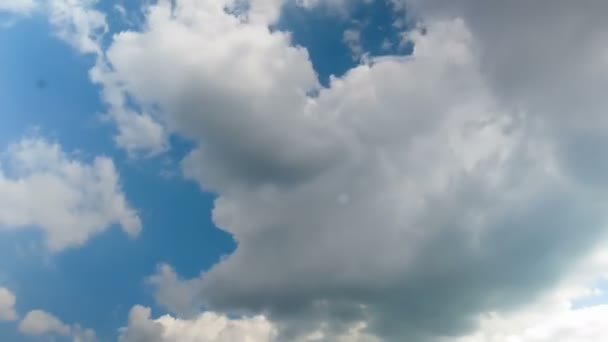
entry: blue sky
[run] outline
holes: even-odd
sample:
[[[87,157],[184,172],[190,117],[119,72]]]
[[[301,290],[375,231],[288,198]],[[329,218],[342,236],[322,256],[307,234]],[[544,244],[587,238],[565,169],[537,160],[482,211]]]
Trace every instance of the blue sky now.
[[[596,324],[606,311],[605,192],[602,185],[585,177],[585,168],[596,169],[604,156],[576,158],[587,139],[608,144],[602,109],[608,103],[598,90],[608,78],[608,63],[596,52],[607,27],[592,9],[545,1],[547,16],[539,8],[518,2],[513,6],[462,0],[446,7],[439,1],[308,1],[252,0],[245,17],[238,20],[209,0],[141,1],[118,3],[57,0],[46,2],[11,0],[0,7],[0,188],[0,269],[0,286],[17,298],[14,305],[5,304],[0,291],[0,339],[4,341],[85,341],[79,327],[94,330],[94,341],[230,341],[235,339],[309,341],[342,341],[504,342],[508,336],[542,342],[561,335],[568,319],[579,324],[567,332],[575,342],[608,337],[608,331]],[[31,310],[42,310],[61,321],[36,330]],[[579,54],[564,53],[551,34],[556,29]],[[212,314],[229,322],[218,336],[205,335],[216,328]],[[489,24],[479,16],[519,18],[521,26],[497,19]],[[557,25],[561,13],[575,13],[571,25]],[[585,104],[575,109],[582,119],[572,123],[572,103]],[[100,160],[110,161],[114,171],[101,168]],[[546,332],[544,339],[533,339],[535,329]],[[577,40],[573,32],[584,32],[590,40]],[[521,38],[523,31],[546,44]],[[564,65],[565,75],[555,75],[555,67]],[[60,157],[48,159],[56,147]],[[26,198],[15,195],[23,187]],[[16,314],[3,320],[3,312]]]

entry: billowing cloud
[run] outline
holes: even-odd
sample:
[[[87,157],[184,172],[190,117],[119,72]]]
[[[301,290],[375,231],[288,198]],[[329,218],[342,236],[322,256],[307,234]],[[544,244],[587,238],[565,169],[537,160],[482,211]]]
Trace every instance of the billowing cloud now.
[[[189,319],[182,319],[167,315],[162,316],[156,319],[151,318],[151,312],[149,308],[137,305],[130,311],[128,326],[121,328],[119,342],[228,342],[236,341],[251,342],[280,342],[277,325],[262,316],[246,317],[237,319],[213,312],[205,312]],[[379,342],[375,337],[362,333],[364,326],[356,325],[344,333],[333,335],[327,335],[327,332],[320,331],[313,331],[291,342],[315,342],[322,341],[345,342]]]
[[[415,45],[412,56],[371,59],[321,88],[305,48],[292,45],[288,34],[268,29],[274,2],[255,1],[248,16],[231,9],[232,1],[180,0],[174,5],[165,0],[149,7],[144,29],[117,34],[106,53],[107,72],[99,71],[98,77],[110,75],[121,99],[127,95],[164,130],[191,139],[197,146],[183,162],[184,174],[218,195],[213,214],[216,225],[232,234],[238,242],[237,251],[197,279],[183,281],[167,268],[154,280],[159,289],[158,301],[176,312],[187,311],[185,298],[171,295],[171,288],[199,293],[200,305],[217,312],[268,317],[286,340],[301,339],[318,330],[324,336],[339,336],[358,326],[386,341],[431,341],[469,334],[481,323],[478,316],[492,312],[508,312],[533,301],[555,285],[605,234],[606,217],[605,172],[606,123],[602,111],[608,104],[602,90],[608,82],[608,55],[602,45],[606,38],[604,2],[590,1],[588,7],[566,1],[453,1],[409,2],[421,23],[418,29],[404,34],[404,40]],[[166,336],[165,328],[140,307],[134,313],[147,336]],[[563,317],[601,310],[597,308],[586,311],[566,311]],[[121,129],[127,142],[131,130]],[[512,332],[526,339],[526,331]]]
[[[459,337],[436,338],[435,342],[547,342],[558,341],[577,342],[600,341],[608,339],[608,329],[604,323],[608,308],[607,304],[600,304],[584,307],[576,307],[576,301],[582,299],[591,299],[603,294],[603,290],[593,285],[600,279],[608,279],[608,249],[600,248],[576,264],[575,268],[551,290],[541,295],[535,300],[519,308],[484,312],[477,317],[478,327],[475,332]],[[127,341],[137,341],[136,336],[148,341],[173,341],[164,330],[175,325],[196,329],[206,330],[211,328],[201,323],[199,318],[181,319],[165,316],[155,320],[151,319],[149,309],[134,306],[128,328],[123,329],[123,338],[128,331],[132,339]],[[352,326],[348,331],[337,334],[331,331],[323,330],[327,325],[318,330],[303,334],[290,341],[301,342],[324,341],[355,342],[379,342],[378,338],[365,333],[365,324],[359,323]],[[174,291],[177,295],[181,286],[192,284],[192,280],[179,285],[180,281],[168,266],[162,264],[154,278],[165,278],[171,282],[155,283],[164,293]],[[262,319],[273,331],[278,331],[278,323]],[[263,341],[276,342],[281,341],[276,333]],[[237,330],[242,327],[236,325],[226,325],[224,331]],[[172,336],[178,341],[184,340],[189,334],[178,334]],[[205,313],[209,317],[220,317],[215,313]],[[246,330],[257,328],[253,325]]]
[[[117,172],[112,160],[104,156],[96,157],[89,163],[79,160],[63,151],[59,145],[39,138],[25,138],[11,145],[2,156],[0,167],[0,230],[34,228],[40,229],[44,233],[46,244],[51,251],[58,251],[71,246],[83,245],[90,237],[107,229],[114,224],[119,224],[125,232],[135,237],[141,229],[141,223],[137,214],[128,204],[122,190]]]
[[[166,315],[156,319],[150,319],[151,312],[149,308],[138,306],[134,306],[131,311],[129,317],[129,325],[121,330],[120,342],[226,342],[238,341],[249,342],[273,341],[276,335],[274,327],[263,317],[257,317],[237,319],[232,319],[212,313],[204,313],[190,320],[182,320]]]
[[[15,321],[18,317],[14,307],[15,306],[16,298],[14,294],[9,290],[3,287],[0,287],[0,321]]]
[[[68,335],[70,332],[70,327],[62,322],[54,316],[42,310],[35,310],[28,312],[19,325],[19,331],[27,335],[39,336],[52,333],[62,335]]]
[[[96,338],[95,332],[90,329],[84,329],[77,325],[68,325],[62,322],[60,319],[49,313],[41,310],[33,310],[28,312],[21,322],[19,324],[18,329],[22,334],[32,336],[41,336],[56,335],[69,337],[74,342],[94,342]]]
[[[101,96],[108,107],[107,113],[102,117],[116,125],[118,131],[114,138],[115,143],[126,151],[130,156],[135,157],[155,156],[167,150],[168,146],[168,131],[152,115],[139,111],[134,108],[130,108],[127,104],[127,94],[120,80],[116,75],[114,70],[108,65],[103,55],[99,55],[95,66],[91,69],[90,74],[92,81],[102,86],[102,91]]]

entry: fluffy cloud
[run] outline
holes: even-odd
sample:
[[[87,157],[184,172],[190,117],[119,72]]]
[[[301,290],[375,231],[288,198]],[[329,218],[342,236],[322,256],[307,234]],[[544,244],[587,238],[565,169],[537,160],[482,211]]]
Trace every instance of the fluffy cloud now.
[[[30,336],[51,336],[53,335],[64,336],[74,342],[93,342],[97,339],[94,331],[90,329],[83,329],[79,324],[69,325],[65,324],[59,319],[50,313],[40,310],[32,310],[27,313],[19,323],[18,329],[22,334]],[[0,287],[0,321],[16,321],[19,317],[14,308],[15,302],[15,295],[7,289]]]
[[[319,330],[323,336],[339,336],[358,326],[388,341],[432,341],[449,336],[466,335],[477,326],[479,314],[512,310],[532,301],[554,285],[604,236],[606,204],[603,175],[608,168],[600,146],[606,146],[603,87],[608,81],[608,55],[602,47],[606,32],[600,13],[606,13],[604,2],[590,0],[588,7],[565,1],[505,2],[494,1],[410,2],[422,19],[423,30],[408,33],[403,37],[416,45],[412,56],[375,59],[320,88],[305,48],[292,46],[288,34],[268,30],[269,17],[251,12],[249,19],[226,11],[232,1],[180,0],[172,7],[167,0],[150,7],[143,31],[119,33],[105,55],[114,81],[166,130],[189,138],[198,145],[183,162],[184,173],[218,195],[213,215],[216,225],[233,234],[239,245],[235,253],[198,278],[185,283],[165,268],[156,279],[160,302],[179,313],[185,298],[170,295],[171,288],[200,293],[200,304],[216,311],[248,315],[265,314],[285,338],[297,339]],[[145,331],[165,331],[140,312]]]
[[[114,224],[120,224],[124,231],[133,236],[137,235],[142,227],[137,213],[129,206],[121,189],[119,178],[112,160],[106,157],[97,157],[89,164],[63,152],[59,145],[37,138],[26,138],[8,147],[4,154],[0,166],[0,230],[36,227],[44,233],[47,245],[51,251],[58,251],[71,246],[83,245],[90,237],[103,231]]]
[[[155,319],[151,319],[151,309],[140,306],[134,306],[130,312],[128,326],[121,329],[120,342],[230,342],[234,341],[253,342],[280,342],[277,325],[262,316],[236,319],[220,314],[209,312],[202,313],[195,317],[188,319],[181,319],[166,315]],[[345,342],[379,342],[376,338],[362,333],[364,325],[356,325],[344,333],[334,335],[330,335],[322,331],[315,331],[291,341],[296,342],[317,342],[322,341]]]
[[[159,118],[169,129],[198,140],[205,136],[207,149],[198,152],[210,164],[218,165],[217,169],[208,171],[219,176],[224,173],[245,173],[264,178],[273,176],[300,177],[318,167],[336,151],[325,149],[322,123],[307,119],[302,109],[307,101],[306,92],[317,87],[317,80],[305,50],[301,48],[289,47],[289,35],[277,32],[271,35],[266,25],[249,23],[224,11],[230,1],[179,1],[173,10],[169,2],[161,0],[160,5],[149,8],[147,33],[125,32],[118,35],[106,54],[121,84],[125,84],[131,95],[136,96],[145,112],[154,112],[155,107],[174,114]],[[291,144],[293,154],[285,154],[278,144],[285,129],[293,123],[302,125],[302,132],[293,132]],[[157,70],[153,80],[145,80],[143,72],[155,66],[161,60],[165,60],[171,67]],[[214,160],[225,157],[224,149],[232,150],[230,165]],[[200,116],[195,108],[205,107],[208,115]],[[161,79],[167,87],[159,87],[153,83]],[[166,47],[159,49],[157,45],[161,40]],[[263,130],[248,129],[255,124]],[[188,80],[183,79],[183,74],[189,74]],[[274,103],[268,99],[283,99]],[[303,66],[299,70],[292,65]],[[193,51],[190,46],[199,46]]]
[[[54,28],[57,36],[70,44],[75,48],[82,53],[101,54],[100,40],[108,29],[104,14],[94,9],[97,0],[51,0],[40,4],[48,13],[48,17],[51,24]]]
[[[39,310],[35,310],[28,312],[19,325],[19,331],[27,335],[39,336],[41,335],[53,333],[61,335],[68,335],[70,332],[70,327],[62,322],[54,316],[46,312]]]
[[[69,337],[74,342],[92,342],[96,339],[94,331],[88,329],[84,329],[77,325],[70,326],[64,323],[59,319],[51,314],[41,310],[33,310],[28,312],[19,325],[18,328],[21,333],[25,335],[35,336],[54,335],[59,335]]]
[[[0,287],[0,321],[12,321],[17,319],[18,317],[14,307],[16,300],[16,298],[14,294],[6,288]]]
[[[273,341],[276,335],[274,327],[263,317],[232,319],[212,313],[204,313],[191,320],[182,320],[166,315],[154,320],[150,318],[150,309],[142,306],[133,307],[129,316],[129,325],[121,330],[120,342],[224,342],[240,341],[247,342]]]
[[[105,55],[99,55],[96,64],[90,71],[90,76],[92,81],[102,86],[102,90],[101,97],[108,106],[108,110],[104,118],[112,122],[116,125],[118,131],[114,138],[115,143],[126,151],[131,157],[152,156],[157,155],[167,150],[168,146],[168,134],[166,128],[161,125],[154,117],[146,113],[142,113],[135,109],[131,108],[127,105],[127,93],[124,86],[116,74],[112,67],[108,65],[106,60]]]

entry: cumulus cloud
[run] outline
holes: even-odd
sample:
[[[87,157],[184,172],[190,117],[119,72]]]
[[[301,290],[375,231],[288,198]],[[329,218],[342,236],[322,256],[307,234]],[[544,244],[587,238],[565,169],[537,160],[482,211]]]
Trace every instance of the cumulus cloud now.
[[[19,324],[18,328],[21,333],[25,335],[34,336],[57,335],[69,337],[74,342],[94,342],[96,338],[94,330],[88,329],[84,329],[77,325],[68,325],[62,322],[60,319],[49,313],[41,310],[33,310],[28,312],[21,322]]]
[[[279,342],[278,327],[263,316],[235,319],[221,314],[210,312],[201,313],[196,317],[188,319],[181,319],[166,315],[152,320],[150,308],[140,306],[134,306],[130,312],[128,326],[121,329],[120,342],[230,342],[234,341],[253,342]],[[354,326],[343,334],[329,335],[322,331],[315,331],[293,340],[291,342],[317,342],[322,341],[345,342],[379,342],[378,338],[362,333],[364,326],[359,324]]]
[[[70,331],[70,327],[62,322],[54,316],[46,312],[39,310],[34,310],[29,312],[28,312],[19,325],[19,331],[24,334],[36,336],[52,333],[63,335],[68,335]]]
[[[232,319],[213,313],[203,313],[190,320],[182,320],[166,315],[156,319],[151,319],[151,309],[140,306],[134,306],[129,314],[129,325],[121,330],[119,342],[228,342],[237,341],[250,342],[273,341],[276,335],[275,329],[265,318],[260,316],[250,318]]]
[[[318,339],[344,335],[356,327],[387,341],[431,341],[469,334],[480,324],[479,315],[514,310],[546,293],[604,236],[606,204],[604,172],[608,167],[600,148],[606,145],[603,86],[608,82],[608,65],[605,48],[605,2],[589,0],[589,7],[567,1],[409,1],[423,28],[404,34],[404,40],[415,45],[413,56],[373,59],[320,88],[306,50],[292,45],[288,34],[270,30],[268,8],[276,8],[276,2],[255,1],[248,18],[226,10],[233,1],[183,0],[174,4],[164,0],[149,8],[143,30],[119,33],[106,53],[106,64],[121,99],[127,94],[166,131],[189,138],[197,146],[182,163],[184,174],[218,195],[213,213],[214,223],[234,236],[239,246],[234,253],[197,279],[183,281],[166,267],[152,280],[159,288],[157,300],[175,312],[187,311],[189,297],[171,295],[173,290],[199,293],[201,306],[226,314],[263,315],[275,323],[280,336],[292,340],[319,332]],[[141,307],[131,316],[148,336],[166,336],[168,330]],[[600,310],[566,311],[564,317]],[[526,331],[512,332],[526,338]]]
[[[114,42],[107,52],[108,59],[122,84],[126,84],[131,95],[136,97],[144,108],[159,108],[164,112],[171,112],[175,115],[161,117],[170,130],[198,140],[204,138],[208,142],[196,154],[210,165],[217,165],[216,169],[203,171],[213,173],[210,177],[218,180],[225,173],[251,174],[252,178],[270,178],[275,177],[298,178],[318,167],[335,152],[324,142],[322,123],[307,119],[301,109],[307,102],[306,92],[318,86],[316,77],[304,49],[289,46],[289,35],[279,32],[271,33],[266,25],[245,22],[225,11],[228,1],[179,1],[174,9],[169,2],[163,1],[149,9],[146,33],[124,32],[114,37]],[[302,124],[301,132],[292,132],[292,154],[284,153],[277,143],[286,128],[291,127],[292,122]],[[159,79],[149,80],[141,77],[143,71],[157,64],[164,59],[170,67],[157,70],[167,88],[153,85]],[[223,149],[232,150],[230,165],[214,161],[223,157]],[[207,115],[202,116],[194,109],[204,105]],[[248,129],[254,124],[265,129],[257,130]],[[158,48],[158,41],[166,42],[166,46]],[[271,98],[283,99],[272,104]],[[183,79],[184,72],[189,74],[188,80]],[[292,65],[303,66],[300,70]]]
[[[40,3],[47,12],[49,20],[57,36],[70,44],[80,52],[82,53],[101,54],[100,40],[108,29],[105,18],[105,14],[94,9],[97,0],[52,0]]]
[[[575,270],[562,279],[557,286],[530,303],[516,309],[499,310],[482,313],[477,319],[479,325],[475,332],[459,337],[436,338],[434,342],[547,342],[558,341],[577,342],[600,341],[608,339],[608,329],[604,323],[608,308],[607,304],[598,304],[587,307],[575,307],[575,301],[600,295],[604,291],[592,285],[599,279],[608,279],[608,250],[600,248],[576,264]],[[132,339],[126,341],[137,341],[136,335],[147,341],[174,341],[166,338],[165,328],[174,324],[200,329],[209,329],[198,322],[200,318],[179,319],[168,316],[154,320],[150,319],[149,309],[134,306],[128,328],[123,328],[123,338],[129,333]],[[382,340],[365,332],[365,323],[361,322],[338,334],[331,330],[327,331],[327,324],[318,330],[303,334],[290,341],[303,342],[322,341],[355,342],[377,342]],[[169,291],[178,289],[173,271],[167,265],[162,265],[156,277],[172,278],[171,287],[157,282],[158,287],[166,287],[159,291]],[[280,330],[278,322],[263,320],[276,331]],[[281,341],[276,333],[263,341],[273,342]],[[180,341],[184,339],[187,334],[179,334],[174,337]],[[235,326],[226,326],[226,331],[235,329]],[[220,317],[215,313],[207,313],[208,316]]]
[[[15,321],[18,317],[14,307],[16,300],[15,295],[9,290],[3,287],[0,287],[0,321]]]
[[[102,117],[115,124],[118,131],[114,138],[115,143],[126,151],[132,157],[140,157],[155,156],[167,150],[168,148],[168,133],[165,127],[160,124],[153,116],[145,112],[140,112],[136,108],[132,108],[127,105],[127,93],[124,86],[116,75],[112,67],[108,65],[105,55],[99,55],[96,64],[90,71],[90,76],[92,81],[102,86],[101,96],[108,107],[107,113]]]
[[[119,224],[130,236],[136,236],[141,228],[141,222],[137,214],[129,205],[122,191],[117,171],[111,159],[102,156],[94,158],[90,163],[79,160],[63,151],[60,145],[38,138],[25,138],[9,146],[2,156],[0,167],[0,230],[23,229],[33,227],[39,229],[44,233],[46,244],[51,251],[58,251],[71,246],[83,245],[90,237],[103,231],[115,224]]]

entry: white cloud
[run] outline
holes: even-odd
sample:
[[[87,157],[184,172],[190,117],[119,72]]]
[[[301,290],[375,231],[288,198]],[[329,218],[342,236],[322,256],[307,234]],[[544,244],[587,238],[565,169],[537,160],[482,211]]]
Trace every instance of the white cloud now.
[[[0,12],[7,12],[19,15],[26,15],[31,13],[36,10],[38,6],[38,2],[35,0],[3,0],[0,4]]]
[[[168,133],[165,128],[153,116],[146,113],[141,113],[127,105],[127,95],[122,84],[111,67],[108,64],[104,55],[99,55],[96,64],[91,70],[90,75],[92,81],[102,86],[102,98],[109,108],[107,113],[104,118],[115,123],[118,130],[117,134],[114,138],[115,143],[126,151],[131,157],[154,156],[160,154],[168,149]]]
[[[134,306],[129,316],[129,325],[121,330],[120,342],[227,342],[238,341],[249,342],[272,341],[276,338],[276,332],[273,326],[263,317],[257,317],[238,319],[232,319],[213,313],[203,313],[190,320],[182,320],[166,315],[156,319],[150,319],[150,309],[142,306]]]
[[[277,325],[262,316],[238,318],[230,318],[224,315],[211,312],[205,312],[189,319],[181,319],[166,315],[160,317],[156,319],[151,318],[151,310],[146,307],[135,305],[130,312],[128,326],[121,329],[119,342],[229,342],[237,341],[248,342],[280,342]],[[362,332],[363,325],[357,323],[345,332],[340,334],[333,334],[327,331],[315,331],[290,341],[295,342],[318,342],[322,341],[345,342],[379,342],[379,340]]]
[[[608,305],[599,305],[594,307],[554,311],[542,312],[543,316],[531,316],[526,312],[520,312],[516,315],[508,315],[505,319],[500,315],[495,315],[482,321],[480,331],[472,335],[454,340],[454,342],[551,342],[555,341],[574,342],[605,341],[608,337],[608,329],[605,323],[605,318],[608,313]]]
[[[16,300],[15,295],[10,291],[4,287],[0,287],[0,321],[15,321],[18,317],[14,307]]]
[[[129,206],[121,189],[119,178],[112,160],[104,156],[97,157],[89,164],[63,152],[58,144],[51,143],[39,138],[25,138],[7,148],[0,166],[0,229],[21,229],[33,227],[40,229],[44,233],[47,245],[51,251],[58,251],[67,247],[82,245],[92,236],[105,230],[114,224],[118,224],[131,236],[136,236],[141,228],[141,222],[136,212]]]
[[[84,329],[77,325],[68,325],[62,322],[60,319],[49,313],[41,310],[33,310],[28,312],[18,326],[19,331],[24,335],[35,336],[58,335],[69,337],[73,342],[93,342],[97,339],[94,331],[90,329]]]
[[[108,29],[105,18],[103,13],[94,9],[97,0],[51,0],[44,3],[50,23],[54,28],[57,36],[70,44],[81,53],[101,54],[100,40]]]
[[[271,33],[265,25],[245,23],[224,11],[225,1],[179,1],[174,11],[166,1],[149,9],[147,33],[125,32],[115,36],[114,43],[107,52],[108,58],[120,81],[144,109],[158,107],[164,113],[174,113],[168,117],[160,113],[170,132],[178,132],[189,138],[208,141],[196,154],[210,166],[201,172],[208,173],[209,188],[226,178],[222,174],[249,174],[253,178],[269,178],[278,177],[297,178],[313,172],[339,153],[325,137],[326,128],[321,121],[307,115],[303,110],[308,101],[306,92],[319,86],[305,49],[289,46],[289,36],[279,32]],[[162,61],[171,67],[157,70],[148,80],[142,75]],[[291,140],[284,141],[285,129],[299,124],[301,130],[291,132]],[[158,41],[166,42],[168,49],[158,49]],[[161,79],[166,86],[159,87],[151,83]],[[197,108],[205,107],[205,115],[200,115]],[[276,143],[289,144],[288,149]],[[328,134],[328,138],[335,139],[332,134]],[[195,51],[190,47],[199,46]],[[232,151],[224,154],[224,149]]]
[[[62,322],[54,316],[41,310],[33,310],[28,312],[19,325],[19,331],[24,334],[29,335],[38,336],[48,334],[70,335],[70,327]]]

